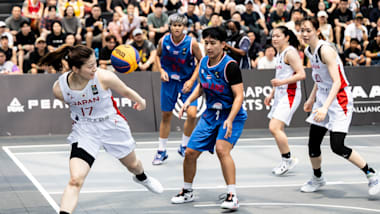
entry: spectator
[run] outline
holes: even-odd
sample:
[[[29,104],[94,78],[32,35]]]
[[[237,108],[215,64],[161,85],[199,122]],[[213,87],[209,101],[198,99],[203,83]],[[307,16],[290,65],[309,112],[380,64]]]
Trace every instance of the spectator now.
[[[371,63],[371,59],[369,58],[364,57],[363,52],[359,47],[359,41],[355,38],[354,38],[350,40],[350,47],[344,51],[344,56],[346,63],[346,65],[353,66],[365,65],[369,66]]]
[[[111,60],[110,60],[112,52],[116,46],[117,45],[117,41],[115,36],[113,35],[109,35],[105,37],[105,45],[104,47],[100,49],[99,60],[99,62],[100,68],[109,70],[113,70],[112,66],[111,65]],[[140,58],[141,60],[141,55]],[[116,12],[115,14],[117,14]]]
[[[200,18],[200,21],[201,29],[203,29],[207,27],[208,27],[209,23],[210,23],[211,17],[214,12],[214,7],[213,9],[212,5],[208,4],[209,5],[206,5],[205,11],[204,16],[203,14]]]
[[[276,52],[275,48],[271,45],[267,45],[265,48],[264,56],[258,59],[257,65],[257,69],[275,69],[276,63],[275,57],[276,53]]]
[[[20,30],[20,26],[22,22],[28,21],[29,20],[25,17],[21,15],[21,7],[17,5],[14,5],[12,8],[12,15],[5,20],[6,25],[9,29],[12,35],[15,36]]]
[[[188,25],[189,31],[193,31],[198,32],[200,29],[200,24],[199,17],[196,15],[194,13],[196,5],[195,3],[189,2],[187,7],[187,11],[184,15],[188,18]]]
[[[23,72],[23,66],[24,58],[28,59],[28,53],[32,52],[34,50],[35,38],[35,34],[31,31],[31,27],[29,23],[30,22],[24,21],[26,22],[22,22],[20,26],[21,28],[20,32],[16,35],[16,40],[15,47],[17,44],[18,56],[18,65],[20,69],[21,72]]]
[[[6,23],[2,21],[0,21],[0,35],[1,37],[4,36],[8,37],[8,46],[12,48],[14,43],[13,40],[13,35],[10,33],[6,31]]]
[[[356,38],[359,42],[363,51],[363,47],[365,51],[367,44],[368,46],[368,34],[367,29],[363,24],[362,26],[363,16],[361,13],[357,13],[355,17],[354,23],[349,24],[346,29],[344,33],[345,37],[345,49],[349,48],[350,44],[351,43],[349,43],[352,38]]]
[[[74,10],[73,6],[70,5],[66,7],[66,8],[64,11],[64,16],[62,20],[62,25],[63,29],[66,34],[73,34],[75,37],[76,42],[78,43],[82,41],[82,35],[81,37],[82,30],[82,26],[80,20],[80,19],[75,16],[74,15]]]
[[[9,61],[6,60],[6,56],[4,51],[0,49],[0,75],[9,74],[22,74],[18,68],[13,62]]]
[[[310,10],[303,7],[303,5],[302,0],[294,0],[293,3],[293,5],[291,9],[290,8],[289,16],[291,17],[293,13],[295,10],[300,12],[301,13],[303,17],[311,16],[315,16],[314,15]]]
[[[84,16],[84,5],[82,1],[83,0],[68,0],[65,4],[64,6],[65,10],[70,6],[72,6],[74,10],[75,17],[79,18],[77,19],[82,19]]]
[[[261,45],[256,40],[256,36],[254,32],[253,31],[249,31],[247,35],[250,41],[250,47],[248,51],[248,56],[250,61],[250,65],[251,65],[250,69],[255,68],[257,67],[257,63],[256,59],[257,59],[264,56]]]
[[[75,35],[71,33],[67,34],[65,34],[65,39],[64,44],[67,44],[71,46],[75,46],[76,44],[76,42]]]
[[[140,62],[138,67],[136,71],[158,71],[155,65],[156,51],[156,47],[150,41],[145,38],[141,29],[135,29],[133,32],[133,41],[131,44],[139,53],[140,58]]]
[[[285,25],[288,29],[293,31],[295,35],[297,35],[299,34],[296,29],[296,22],[301,21],[303,18],[304,17],[303,14],[300,9],[296,9],[292,11],[291,15],[291,19],[287,22],[286,23]]]
[[[45,38],[46,38],[47,35],[50,34],[52,29],[51,28],[53,22],[60,19],[61,18],[57,17],[57,11],[55,6],[49,6],[47,9],[48,12],[46,16],[41,19],[40,26],[40,35]]]
[[[141,22],[139,17],[134,15],[135,7],[133,4],[128,4],[127,9],[127,15],[122,17],[121,20],[122,30],[121,34],[124,42],[132,40],[132,33],[134,29],[140,28]]]
[[[39,0],[25,0],[23,4],[23,7],[22,12],[24,16],[30,20],[30,25],[31,29],[35,32],[38,32],[39,23],[42,17],[44,9],[44,7],[43,3]]]
[[[84,12],[85,14],[89,14],[91,11],[94,5],[98,5],[98,0],[82,0],[84,5]]]
[[[62,18],[62,14],[60,10],[61,10],[57,2],[57,0],[46,0],[46,4],[44,8],[45,8],[43,14],[42,18],[43,17],[49,16],[48,15],[49,11],[49,7],[51,6],[55,7],[56,11],[56,17]]]
[[[210,22],[209,26],[212,27],[216,27],[221,26],[222,22],[222,20],[221,16],[218,15],[220,14],[214,13],[211,16]]]
[[[378,33],[379,31],[380,33],[380,16],[377,20],[377,23],[375,27],[371,29],[369,37],[369,41],[371,41],[375,39]]]
[[[114,0],[114,4],[115,6],[114,8],[117,13],[119,13],[122,18],[126,13],[127,15],[127,8],[129,4],[131,4],[135,6],[134,11],[134,15],[137,16],[139,15],[138,6],[138,4],[136,0]]]
[[[244,21],[242,19],[241,15],[237,10],[233,15],[232,13],[231,20],[235,21],[239,23],[241,28],[241,31],[245,33],[249,31],[249,29],[245,24],[244,26]]]
[[[41,37],[40,37],[36,39],[35,47],[36,47],[32,53],[30,55],[31,71],[30,71],[32,74],[45,73],[46,68],[45,67],[45,66],[42,67],[37,64],[39,64],[39,60],[48,53],[48,51],[47,46],[45,38]]]
[[[380,65],[380,32],[378,32],[377,35],[374,40],[371,41],[368,46],[365,53],[366,57],[371,58],[371,65]]]
[[[8,61],[12,61],[15,64],[17,64],[16,50],[9,46],[9,37],[5,35],[2,35],[0,38],[0,42],[1,48],[4,52],[6,56],[6,60]]]
[[[343,49],[341,45],[342,38],[342,34],[343,34],[346,28],[351,22],[353,18],[353,14],[352,11],[348,10],[348,0],[341,0],[338,7],[334,12],[335,37],[337,46],[339,53],[343,53]]]
[[[275,28],[275,27],[285,25],[289,18],[289,14],[286,10],[285,5],[285,1],[281,0],[278,0],[276,6],[275,11],[273,11],[270,15],[270,19],[269,23],[270,27]]]
[[[263,31],[265,33],[260,36],[264,36],[268,35],[269,32],[266,25],[265,20],[260,17],[259,13],[255,12],[253,9],[253,4],[254,4],[253,0],[246,0],[245,2],[246,10],[242,15],[242,20],[244,21],[244,25],[248,26],[250,31],[251,30],[253,31],[258,35],[260,35],[260,32],[262,29]]]
[[[65,35],[62,30],[62,26],[61,22],[56,20],[52,24],[52,32],[48,35],[46,39],[47,45],[49,52],[55,51],[55,50],[63,44],[64,44],[65,39]]]
[[[237,61],[241,69],[247,69],[250,67],[250,63],[247,54],[250,46],[250,42],[248,37],[243,33],[240,32],[240,24],[237,22],[230,20],[226,22],[227,26],[228,38],[227,38],[225,47],[227,50],[227,54]]]
[[[123,41],[121,33],[122,33],[123,27],[121,23],[121,18],[119,13],[113,13],[113,19],[108,25],[108,30],[110,34],[115,36],[117,41],[119,44],[123,44]]]
[[[91,43],[95,42],[98,44],[102,44],[103,38],[103,30],[106,25],[106,20],[101,17],[101,9],[99,5],[94,5],[91,11],[91,15],[85,20],[85,25],[87,33],[86,32],[85,38],[87,47],[91,48],[93,44]]]
[[[140,12],[139,15],[142,16],[146,17],[151,13],[154,11],[154,4],[153,0],[143,0],[139,3],[141,10],[140,8]],[[171,1],[168,1],[168,5],[169,3]]]
[[[174,13],[175,13],[180,10],[181,6],[182,8],[182,4],[181,0],[167,0],[167,5],[166,3],[165,7],[167,10],[167,15],[169,16]],[[152,12],[154,12],[153,10]]]
[[[369,17],[370,22],[372,27],[376,27],[376,20],[377,22],[380,17],[380,1],[377,1],[377,7],[372,9],[370,12]]]
[[[154,12],[148,15],[148,21],[149,39],[153,44],[157,44],[158,40],[168,31],[168,17],[166,13],[162,11],[163,7],[164,6],[160,3],[156,3]]]
[[[317,15],[319,24],[319,29],[324,38],[324,40],[328,41],[329,43],[333,43],[333,38],[334,40],[332,27],[328,22],[328,14],[324,11],[319,11]]]

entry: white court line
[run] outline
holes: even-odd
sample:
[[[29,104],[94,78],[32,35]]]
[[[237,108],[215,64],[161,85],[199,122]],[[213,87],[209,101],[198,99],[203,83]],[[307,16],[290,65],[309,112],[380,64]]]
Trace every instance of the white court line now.
[[[45,145],[25,145],[11,146],[7,146],[7,148],[12,149],[33,148],[55,147],[68,147],[71,145],[69,144],[47,144]],[[246,142],[265,141],[274,141],[274,137],[269,137],[267,138],[240,138],[238,142]],[[380,134],[369,134],[367,135],[347,135],[346,138],[355,138],[376,137],[380,137]],[[158,145],[158,141],[137,141],[136,144],[139,145],[152,145],[150,144]],[[303,136],[299,137],[288,137],[288,140],[306,140],[310,137],[306,136]],[[172,140],[174,141],[168,141],[167,144],[178,144],[182,142],[183,141],[176,140]],[[329,139],[329,136],[325,136],[325,138]]]
[[[3,149],[7,154],[13,161],[22,171],[25,175],[34,185],[48,202],[53,208],[58,214],[59,208],[59,207],[57,204],[50,195],[43,187],[38,181],[31,173],[22,163],[9,149],[8,147],[4,146]]]
[[[378,209],[374,209],[359,207],[346,206],[342,205],[324,204],[319,204],[299,203],[281,203],[272,202],[268,203],[240,203],[240,205],[245,206],[293,206],[312,207],[320,207],[329,208],[348,209],[362,211],[366,211],[380,213],[380,210]],[[195,207],[220,207],[220,204],[211,203],[209,204],[197,204],[193,206]]]
[[[58,154],[68,154],[71,152],[69,151],[47,151],[45,152],[13,152],[13,154],[18,155],[39,155]],[[262,148],[260,149],[267,148],[277,148],[277,146],[275,145],[246,145],[240,146],[238,145],[234,147],[235,149],[254,148]],[[369,149],[367,148],[376,149],[380,149],[380,146],[365,146],[357,145],[359,146],[351,145],[350,146],[350,147],[358,149]],[[135,151],[155,151],[158,149],[156,148],[136,148]],[[307,147],[307,145],[291,145],[292,148],[303,148]],[[328,145],[321,145],[321,148],[330,148],[330,146]],[[170,151],[177,150],[177,148],[168,148],[166,149]],[[98,152],[102,153],[105,153],[105,150],[101,150]]]
[[[268,188],[279,187],[277,188],[286,187],[299,187],[303,185],[298,183],[288,184],[283,184],[273,183],[272,184],[268,184],[246,185],[238,185],[235,187],[239,189],[258,188]],[[148,191],[148,190],[141,188],[137,188],[139,189],[112,189],[106,190],[108,189],[102,190],[81,190],[81,194],[105,193],[113,193],[134,192],[143,192]],[[329,186],[332,185],[349,185],[362,184],[366,184],[369,182],[359,181],[346,182],[344,181],[330,181],[332,182],[328,182],[325,184]],[[224,185],[220,185],[218,186],[196,186],[192,189],[199,190],[209,190],[220,189],[224,189],[227,187]],[[164,191],[178,191],[181,189],[178,187],[170,187],[166,188],[165,186]],[[54,195],[58,195],[63,194],[63,191],[52,191],[48,194]]]

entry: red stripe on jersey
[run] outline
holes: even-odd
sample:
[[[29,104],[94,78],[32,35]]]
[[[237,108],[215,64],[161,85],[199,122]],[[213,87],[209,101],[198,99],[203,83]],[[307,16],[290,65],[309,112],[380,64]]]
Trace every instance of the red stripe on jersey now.
[[[293,84],[289,84],[288,87],[287,91],[288,97],[288,99],[290,107],[291,108],[294,101],[295,96],[296,92],[297,84],[295,83],[291,83]]]
[[[117,104],[112,95],[111,98],[111,99],[113,103],[113,107],[114,107],[118,115],[119,115],[127,121],[126,117],[122,114],[121,113],[117,106]]]
[[[347,110],[348,98],[346,93],[344,89],[348,84],[347,83],[344,78],[342,73],[341,68],[339,65],[338,67],[341,83],[340,89],[337,95],[337,99],[339,104],[342,108],[345,114],[347,114]]]

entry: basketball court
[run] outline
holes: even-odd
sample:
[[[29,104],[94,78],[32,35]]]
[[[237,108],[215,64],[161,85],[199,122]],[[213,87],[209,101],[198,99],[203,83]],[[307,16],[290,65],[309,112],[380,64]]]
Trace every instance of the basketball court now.
[[[237,213],[380,213],[380,195],[369,198],[367,191],[367,180],[363,173],[345,160],[333,154],[329,147],[329,139],[327,135],[322,147],[323,163],[322,169],[328,184],[316,193],[303,193],[299,191],[300,186],[310,178],[312,172],[307,153],[308,128],[288,128],[287,132],[293,154],[301,161],[287,176],[276,177],[271,174],[271,169],[279,164],[280,158],[274,140],[267,129],[245,130],[237,145],[232,152],[237,168],[237,186],[240,208]],[[132,175],[116,160],[102,150],[99,154],[81,192],[78,206],[75,213],[81,214],[88,213],[105,213],[109,214],[118,213],[206,213],[227,213],[231,211],[219,209],[220,197],[226,190],[217,156],[204,152],[199,159],[197,173],[194,183],[196,198],[195,202],[179,205],[170,204],[171,197],[178,193],[183,184],[182,167],[182,159],[177,152],[181,133],[171,133],[169,144],[169,157],[166,163],[160,166],[153,166],[151,162],[157,146],[158,133],[133,133],[137,143],[136,153],[143,163],[146,173],[159,179],[165,188],[163,195],[154,195],[132,181]],[[0,137],[2,149],[0,153],[0,214],[37,213],[53,213],[59,209],[60,198],[69,178],[68,160],[70,148],[66,141],[66,136],[7,137]],[[357,150],[375,169],[380,169],[380,126],[353,126],[345,142]]]

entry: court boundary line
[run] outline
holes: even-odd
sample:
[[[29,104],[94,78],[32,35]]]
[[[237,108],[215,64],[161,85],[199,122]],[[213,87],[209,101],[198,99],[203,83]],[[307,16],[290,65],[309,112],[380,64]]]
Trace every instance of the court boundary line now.
[[[9,146],[5,146],[10,149],[31,148],[52,147],[68,147],[71,145],[68,143],[64,144],[55,144],[35,145],[27,145]],[[245,142],[250,141],[248,142],[255,141],[275,141],[273,137],[265,137],[261,138],[240,138],[237,143],[241,142]],[[368,138],[375,137],[380,137],[380,134],[367,134],[365,135],[347,135],[346,138],[355,138],[370,137]],[[150,144],[158,145],[158,141],[137,141],[136,144],[139,145],[152,145]],[[306,140],[310,137],[306,136],[302,136],[298,137],[288,137],[288,140]],[[182,142],[181,140],[172,140],[167,142],[167,144],[178,144]],[[330,136],[325,136],[324,140],[325,139],[329,139]]]
[[[363,211],[367,211],[380,213],[380,210],[378,209],[374,209],[359,207],[348,206],[329,204],[320,204],[300,203],[279,203],[275,202],[263,203],[246,203],[242,202],[244,203],[238,203],[242,206],[294,206],[313,207],[318,207],[331,208],[346,209],[350,209]],[[196,204],[192,206],[194,207],[220,207],[220,204],[211,203],[209,204]]]
[[[51,196],[45,189],[41,184],[32,174],[25,166],[10,150],[7,146],[4,146],[2,147],[5,152],[11,159],[19,168],[24,174],[32,183],[47,201],[54,210],[58,213],[59,209],[59,207],[52,197]]]

